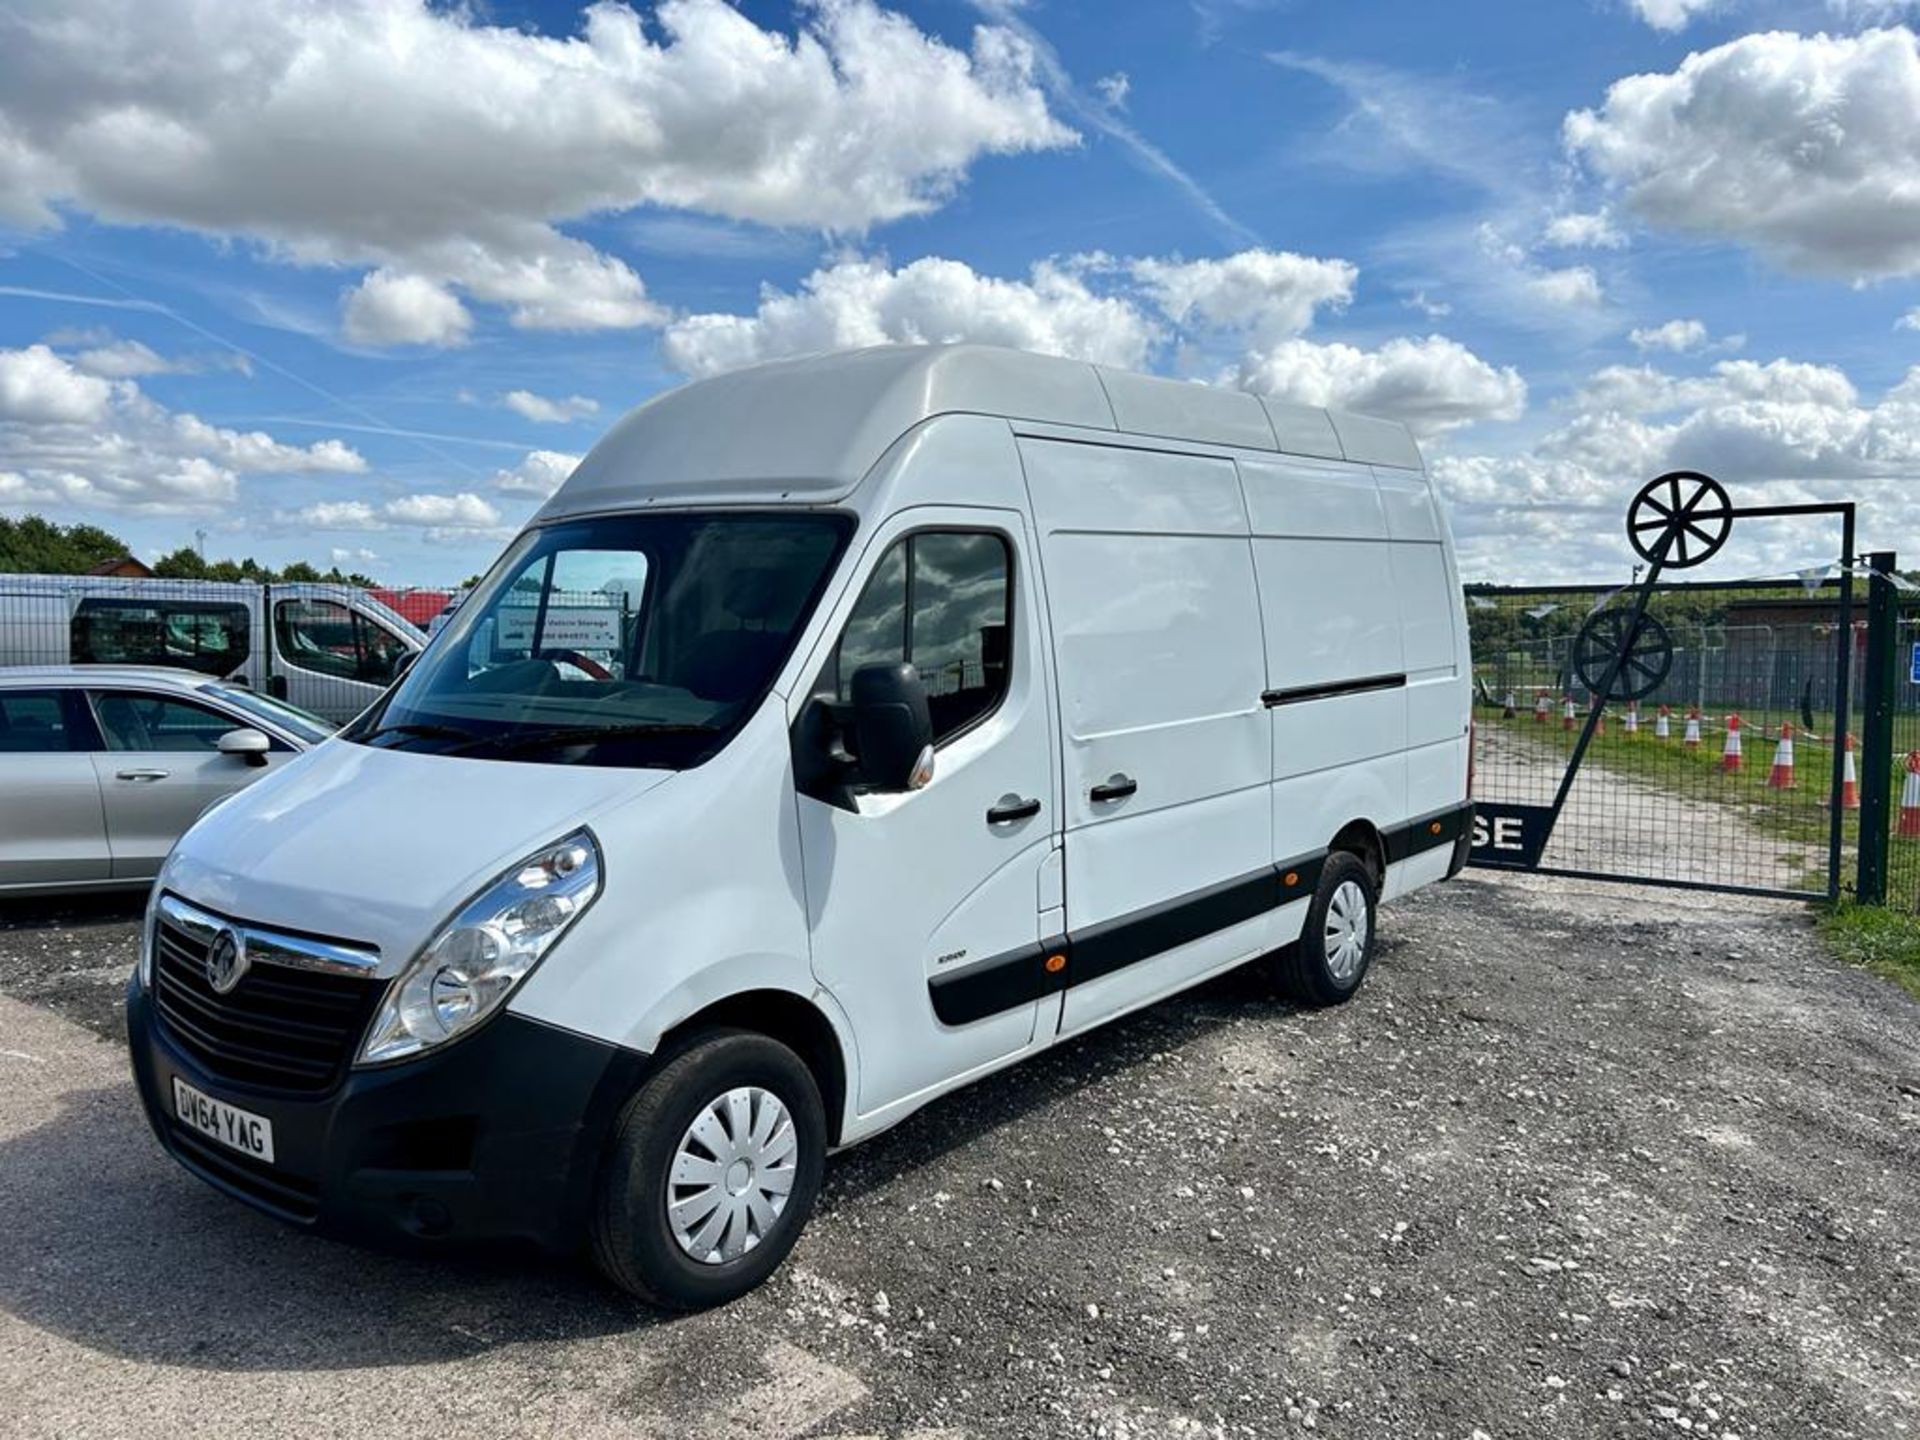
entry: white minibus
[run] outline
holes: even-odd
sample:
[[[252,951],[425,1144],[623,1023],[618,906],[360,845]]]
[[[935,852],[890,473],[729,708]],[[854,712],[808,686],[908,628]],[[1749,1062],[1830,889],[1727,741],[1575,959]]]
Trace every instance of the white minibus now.
[[[664,394],[621,419],[507,549],[397,685],[338,737],[213,810],[180,841],[157,879],[128,1010],[133,1064],[155,1134],[175,1159],[227,1193],[305,1227],[434,1242],[529,1239],[559,1250],[588,1246],[614,1282],[668,1306],[702,1306],[738,1296],[781,1263],[814,1205],[828,1152],[876,1134],[946,1092],[1232,967],[1261,958],[1295,1001],[1322,1006],[1353,995],[1375,954],[1377,903],[1458,871],[1470,837],[1468,637],[1447,525],[1403,427],[1059,359],[978,347],[889,347],[748,369]]]

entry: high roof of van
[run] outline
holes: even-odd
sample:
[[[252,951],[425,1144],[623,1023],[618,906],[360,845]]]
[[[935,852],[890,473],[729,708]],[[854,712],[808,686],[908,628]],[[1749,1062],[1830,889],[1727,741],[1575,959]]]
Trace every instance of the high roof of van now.
[[[987,414],[1022,421],[1421,470],[1420,452],[1404,425],[1265,398],[1219,387],[1153,377],[1084,362],[983,345],[890,345],[766,364],[700,381],[658,395],[618,420],[541,510],[536,519],[662,504],[786,501],[828,503],[847,496],[889,447],[921,421],[947,413]]]

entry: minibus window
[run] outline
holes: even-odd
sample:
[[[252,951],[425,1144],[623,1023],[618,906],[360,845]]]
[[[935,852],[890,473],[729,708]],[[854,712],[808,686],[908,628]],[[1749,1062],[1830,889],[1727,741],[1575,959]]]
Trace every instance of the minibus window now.
[[[936,745],[972,726],[998,706],[1007,686],[1009,666],[1010,555],[1004,538],[989,532],[936,531],[917,534],[900,541],[881,559],[848,621],[822,686],[846,702],[853,674],[867,665],[906,662],[915,665],[927,689]]]
[[[395,690],[341,734],[364,744],[523,762],[686,767],[715,753],[765,696],[805,625],[852,528],[848,518],[824,513],[728,513],[625,516],[568,522],[526,532],[458,609]]]
[[[143,664],[188,669],[215,676],[230,674],[244,665],[250,650],[250,611],[246,605],[186,600],[89,597],[80,601],[70,624],[71,657],[75,663]]]

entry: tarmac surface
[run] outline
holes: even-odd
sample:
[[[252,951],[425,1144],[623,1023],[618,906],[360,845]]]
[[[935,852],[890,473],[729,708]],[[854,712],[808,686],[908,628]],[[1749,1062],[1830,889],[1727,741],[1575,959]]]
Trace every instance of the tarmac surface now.
[[[304,1236],[215,1194],[162,1155],[139,1115],[119,1041],[119,990],[134,956],[132,905],[0,908],[0,1436],[506,1435],[731,1437],[1272,1436],[1296,1431],[1351,1437],[1886,1436],[1920,1433],[1920,1004],[1823,956],[1804,911],[1787,904],[1474,874],[1387,908],[1375,973],[1349,1006],[1310,1014],[1274,1002],[1256,968],[1223,978],[981,1083],[832,1162],[820,1210],[787,1266],[763,1289],[718,1313],[662,1318],[610,1291],[586,1268],[517,1255],[398,1258]]]

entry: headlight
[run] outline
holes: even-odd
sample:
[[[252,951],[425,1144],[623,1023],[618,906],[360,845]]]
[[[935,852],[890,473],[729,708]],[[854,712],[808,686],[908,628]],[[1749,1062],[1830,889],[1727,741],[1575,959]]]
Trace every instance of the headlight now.
[[[142,990],[148,990],[152,988],[153,968],[153,956],[156,909],[161,892],[160,880],[156,880],[143,913],[139,942],[136,971]]]
[[[591,833],[583,829],[517,863],[468,903],[435,936],[403,972],[392,980],[362,1049],[360,1063],[378,1063],[408,1057],[461,1035],[489,1017],[597,896],[601,888],[600,854]]]

